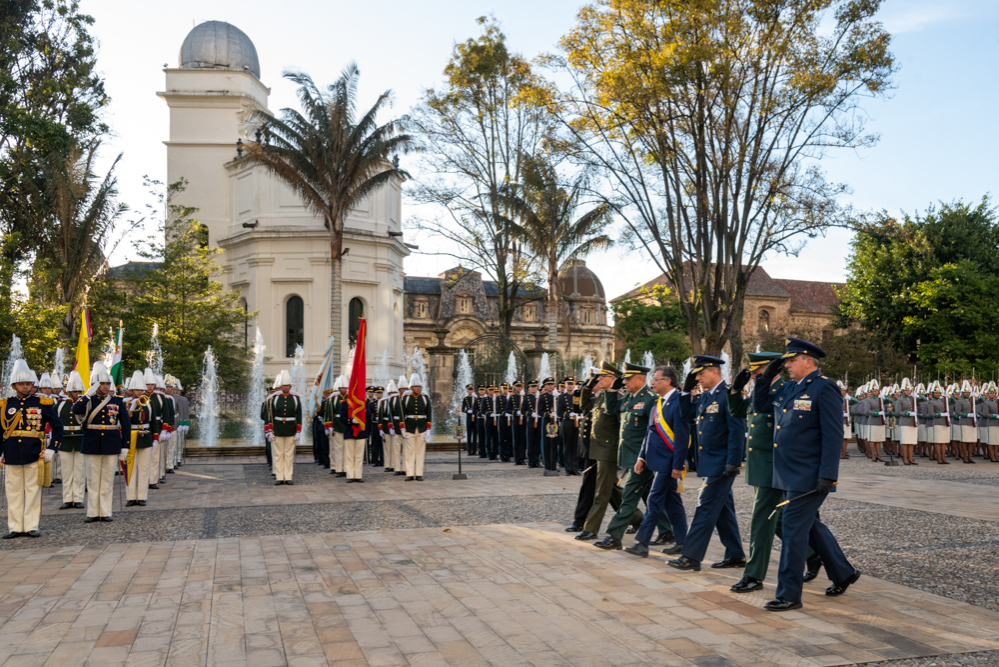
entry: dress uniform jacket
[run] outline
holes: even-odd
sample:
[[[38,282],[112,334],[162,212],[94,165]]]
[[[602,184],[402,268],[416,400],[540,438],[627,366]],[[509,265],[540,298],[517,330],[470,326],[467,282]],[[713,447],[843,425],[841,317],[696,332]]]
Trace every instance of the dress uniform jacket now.
[[[748,427],[747,450],[745,465],[745,476],[747,484],[757,487],[771,487],[773,482],[774,428],[775,422],[773,413],[758,413],[753,406],[752,396],[744,397],[742,393],[728,396],[728,409],[733,416],[747,418]],[[778,376],[776,380],[771,386],[770,393],[773,397],[784,384],[784,379]]]
[[[171,432],[176,424],[175,414],[173,401],[168,396],[156,390],[150,398],[151,403],[155,404],[159,409],[156,411],[159,418],[159,429],[155,432],[158,434],[164,431]]]
[[[474,405],[476,396],[474,394],[466,395],[462,400],[461,408],[463,420],[470,451],[475,441],[475,424]]]
[[[383,435],[401,435],[402,414],[399,396],[390,396],[379,402],[379,421],[383,431]]]
[[[620,398],[618,390],[608,389],[601,392],[594,397],[589,387],[584,387],[581,391],[581,407],[584,412],[589,412],[591,422],[588,458],[595,461],[617,461],[618,454],[620,427],[620,413],[619,408]]]
[[[57,449],[62,441],[64,430],[56,412],[54,399],[47,397],[31,396],[21,399],[15,395],[0,401],[0,450],[6,463],[12,465],[29,465],[38,461],[41,455],[45,439],[45,425],[51,426],[51,449]]]
[[[633,469],[649,430],[650,417],[659,397],[650,390],[648,386],[644,386],[637,392],[622,398],[619,403],[619,409],[621,416],[621,433],[618,454],[618,465],[626,471]]]
[[[271,425],[274,437],[293,437],[301,430],[302,420],[302,409],[301,400],[297,395],[289,393],[286,397],[281,392],[272,396],[266,403],[266,422]]]
[[[930,425],[935,426],[947,426],[947,408],[944,397],[938,398],[931,398],[926,402],[927,408],[927,415],[930,420]]]
[[[129,407],[129,417],[132,431],[136,436],[136,449],[143,449],[152,447],[153,443],[153,434],[151,429],[152,423],[152,407],[150,403],[142,407],[136,399],[126,400]],[[126,442],[126,447],[130,447],[131,441]]]
[[[951,402],[952,413],[955,418],[954,424],[956,425],[969,427],[974,425],[972,415],[973,411],[972,406],[972,402],[970,398],[961,397]]]
[[[368,440],[367,439],[371,431],[371,422],[367,420],[367,406],[365,411],[366,415],[366,420],[362,429],[360,424],[353,424],[348,412],[348,402],[345,400],[340,403],[340,419],[346,426],[344,439]]]
[[[82,427],[82,416],[72,413],[73,401],[67,398],[63,398],[58,401],[57,412],[59,419],[63,425],[63,432],[62,441],[59,447],[59,451],[68,452],[81,452],[83,436]]]
[[[118,455],[122,449],[130,448],[131,423],[127,407],[120,397],[106,395],[102,398],[84,395],[73,405],[72,412],[83,417],[83,440],[81,450],[84,455]]]
[[[404,426],[407,433],[424,433],[429,430],[432,422],[432,403],[429,397],[425,394],[417,396],[411,394],[401,398],[401,409],[404,420]]]
[[[741,466],[745,442],[745,421],[732,416],[728,409],[728,384],[722,380],[712,391],[704,391],[698,398],[695,408],[698,442],[697,473],[699,477],[716,477],[722,475],[725,465]]]
[[[899,427],[914,427],[918,425],[914,419],[918,415],[913,410],[913,397],[902,395],[894,404],[894,416]]]

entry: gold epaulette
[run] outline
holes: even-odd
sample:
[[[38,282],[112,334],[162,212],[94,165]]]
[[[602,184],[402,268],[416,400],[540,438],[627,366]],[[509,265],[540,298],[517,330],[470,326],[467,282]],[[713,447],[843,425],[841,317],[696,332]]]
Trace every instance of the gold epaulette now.
[[[41,404],[44,405],[54,405],[54,399],[53,399],[49,397],[45,397],[43,398],[39,398]]]

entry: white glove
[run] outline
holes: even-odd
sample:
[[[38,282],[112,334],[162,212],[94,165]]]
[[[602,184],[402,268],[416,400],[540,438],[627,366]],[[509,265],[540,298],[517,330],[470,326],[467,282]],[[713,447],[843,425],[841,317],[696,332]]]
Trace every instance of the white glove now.
[[[539,418],[539,414],[535,412],[531,415],[535,418]]]
[[[273,442],[274,436],[272,432],[269,432],[265,434],[266,440],[269,442]]]
[[[119,461],[121,462],[125,462],[127,457],[128,451],[130,450],[126,449],[121,449],[120,452],[119,457]]]
[[[54,450],[46,448],[43,453],[44,462],[49,463],[52,461],[54,454]]]
[[[325,432],[328,437],[332,437],[333,433],[333,429],[325,429]]]
[[[296,443],[300,441],[301,437],[301,433],[299,432],[300,433],[296,433],[293,439]]]
[[[93,396],[96,392],[99,387],[99,383],[93,383],[88,389],[85,393],[86,396]]]
[[[395,431],[394,428],[389,428],[389,434],[391,435],[395,435]]]
[[[172,433],[168,431],[163,431],[160,435],[160,442],[164,442],[170,439]]]
[[[469,414],[473,414],[473,410],[468,410],[467,413]]]
[[[151,450],[151,453],[154,453],[156,450],[158,443],[159,442],[154,440]]]

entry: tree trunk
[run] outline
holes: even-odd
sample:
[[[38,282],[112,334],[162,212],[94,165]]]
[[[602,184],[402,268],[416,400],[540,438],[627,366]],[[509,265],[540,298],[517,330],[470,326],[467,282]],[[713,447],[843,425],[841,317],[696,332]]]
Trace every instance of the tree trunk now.
[[[343,298],[342,291],[342,241],[333,238],[333,232],[331,232],[331,265],[330,326],[332,334],[335,338],[332,352],[333,356],[331,367],[334,373],[342,374],[346,372],[341,366],[343,344],[342,319]]]

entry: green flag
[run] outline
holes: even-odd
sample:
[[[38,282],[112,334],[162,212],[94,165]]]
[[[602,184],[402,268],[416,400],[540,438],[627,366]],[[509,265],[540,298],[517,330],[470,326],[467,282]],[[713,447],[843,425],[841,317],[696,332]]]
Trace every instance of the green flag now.
[[[120,321],[112,364],[110,371],[111,377],[114,385],[120,388],[123,384],[122,354],[123,334],[123,323]]]

